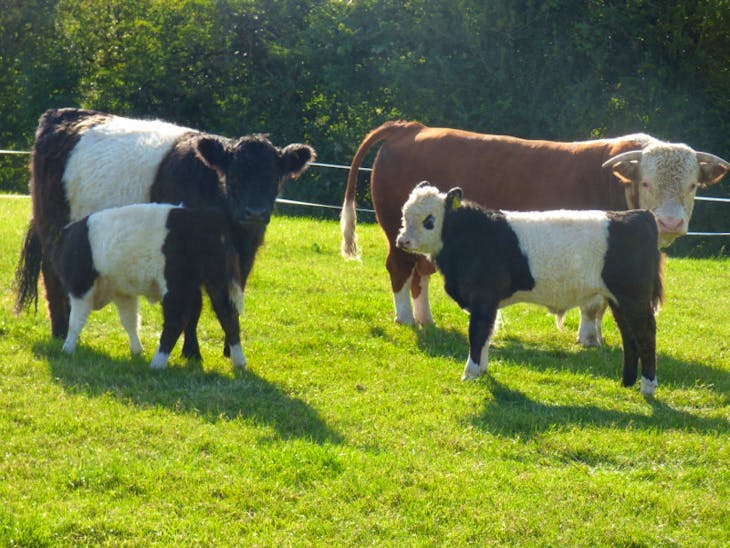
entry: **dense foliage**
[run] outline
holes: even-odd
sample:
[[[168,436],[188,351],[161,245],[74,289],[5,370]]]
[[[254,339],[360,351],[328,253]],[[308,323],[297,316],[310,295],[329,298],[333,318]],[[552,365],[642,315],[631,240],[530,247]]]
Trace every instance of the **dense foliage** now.
[[[29,149],[38,116],[48,107],[77,105],[131,115],[158,117],[229,136],[266,131],[277,145],[301,140],[315,145],[322,161],[347,164],[366,131],[391,118],[415,119],[429,124],[532,138],[574,140],[644,131],[666,140],[686,142],[695,148],[730,158],[730,0],[701,0],[673,3],[644,0],[477,1],[471,0],[190,0],[3,0],[0,12],[0,148]],[[319,168],[287,189],[286,196],[339,204],[343,193],[344,172]],[[7,190],[25,190],[27,157],[0,156],[0,187]],[[727,206],[699,204],[693,229],[728,232]],[[727,182],[704,193],[729,196]]]

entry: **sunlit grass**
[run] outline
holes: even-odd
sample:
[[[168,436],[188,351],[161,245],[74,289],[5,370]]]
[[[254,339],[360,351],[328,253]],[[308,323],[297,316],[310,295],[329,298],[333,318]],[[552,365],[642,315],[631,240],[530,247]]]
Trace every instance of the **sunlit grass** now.
[[[93,314],[73,358],[61,354],[61,342],[52,340],[42,300],[38,314],[12,315],[11,281],[30,207],[26,200],[1,199],[0,273],[4,287],[0,318],[0,543],[27,545],[393,545],[537,544],[560,545],[724,545],[730,542],[730,260],[669,260],[666,271],[667,300],[658,320],[658,390],[653,401],[620,386],[620,337],[611,318],[604,320],[605,348],[585,350],[574,344],[579,315],[572,310],[561,333],[545,310],[521,305],[506,309],[490,355],[490,375],[475,382],[459,382],[467,351],[467,317],[444,294],[437,274],[431,288],[436,327],[410,329],[393,323],[392,298],[384,266],[385,242],[377,225],[359,225],[363,262],[342,261],[336,222],[274,217],[251,277],[242,324],[249,371],[236,373],[222,354],[222,332],[207,306],[200,325],[202,364],[185,363],[176,347],[168,370],[156,373],[147,369],[161,325],[159,309],[144,302],[142,336],[146,356],[130,359],[125,335],[112,308]]]

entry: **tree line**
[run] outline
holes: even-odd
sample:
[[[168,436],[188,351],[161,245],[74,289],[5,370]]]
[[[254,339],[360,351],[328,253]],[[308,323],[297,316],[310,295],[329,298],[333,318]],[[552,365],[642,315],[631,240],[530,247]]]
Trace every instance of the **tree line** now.
[[[491,0],[15,0],[0,0],[0,148],[29,150],[39,115],[49,107],[80,106],[133,116],[163,119],[231,137],[254,132],[267,133],[277,146],[300,140],[314,145],[323,161],[347,165],[367,131],[390,119],[417,120],[427,124],[540,139],[579,140],[643,132],[730,159],[730,0],[691,0],[683,2],[656,0]],[[342,202],[344,171],[313,169],[301,181],[288,185],[285,197],[334,204]],[[27,158],[0,155],[0,190],[27,191]],[[693,230],[730,231],[728,206],[703,203],[696,206]],[[700,241],[704,252],[718,252],[726,239]],[[730,183],[726,182],[703,193],[730,197]],[[677,249],[699,243],[685,238]],[[367,204],[365,175],[361,203]]]

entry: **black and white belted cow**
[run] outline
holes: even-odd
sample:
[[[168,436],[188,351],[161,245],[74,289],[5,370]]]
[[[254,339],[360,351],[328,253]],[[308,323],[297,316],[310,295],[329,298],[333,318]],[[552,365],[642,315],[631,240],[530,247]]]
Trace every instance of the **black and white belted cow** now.
[[[116,305],[121,322],[127,332],[132,354],[141,353],[142,347],[138,334],[138,296],[145,296],[152,302],[162,301],[163,327],[158,348],[149,366],[154,369],[164,368],[175,344],[192,315],[198,313],[201,303],[201,287],[205,288],[214,311],[225,334],[226,349],[235,367],[245,367],[246,363],[240,340],[239,314],[244,306],[238,258],[231,236],[231,223],[215,209],[190,209],[172,205],[147,203],[101,210],[66,226],[61,233],[53,259],[54,268],[69,295],[70,305],[69,329],[63,348],[65,352],[72,353],[90,312],[112,302]]]
[[[52,335],[63,339],[68,333],[69,301],[53,265],[58,238],[65,225],[102,209],[137,203],[154,202],[178,204],[196,208],[211,207],[232,220],[232,238],[240,263],[240,286],[244,288],[258,248],[261,244],[278,194],[284,182],[303,173],[315,158],[314,148],[304,144],[292,144],[278,149],[263,135],[249,135],[234,140],[157,120],[137,120],[90,110],[66,108],[49,110],[41,116],[33,145],[30,186],[33,214],[16,272],[16,311],[37,302],[37,282],[42,269],[51,322]],[[183,356],[200,358],[196,330],[200,310],[196,310],[186,326]]]
[[[599,296],[607,299],[622,336],[624,357],[623,384],[628,387],[636,383],[638,364],[641,360],[641,393],[652,395],[656,387],[656,323],[654,314],[662,300],[662,256],[658,249],[658,230],[655,216],[647,210],[631,210],[622,212],[559,210],[540,212],[506,212],[484,209],[472,202],[462,201],[462,190],[458,187],[444,193],[424,181],[414,189],[403,207],[402,224],[396,243],[401,250],[426,256],[435,263],[444,278],[446,292],[464,309],[470,313],[469,330],[470,351],[462,379],[474,378],[487,371],[488,348],[498,309],[520,301],[539,304],[558,314]]]

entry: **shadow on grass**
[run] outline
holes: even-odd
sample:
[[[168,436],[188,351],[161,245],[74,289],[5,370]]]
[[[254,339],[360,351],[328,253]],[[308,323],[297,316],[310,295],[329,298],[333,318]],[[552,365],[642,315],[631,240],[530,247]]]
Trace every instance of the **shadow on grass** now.
[[[199,362],[192,361],[183,367],[171,366],[162,371],[151,371],[147,359],[141,357],[116,359],[87,348],[78,348],[72,357],[63,354],[57,341],[36,342],[33,352],[48,359],[53,377],[68,391],[82,393],[92,397],[111,396],[123,402],[142,407],[163,407],[178,413],[190,414],[212,423],[237,419],[250,420],[256,424],[273,428],[282,439],[304,438],[319,443],[342,443],[342,436],[328,426],[314,409],[302,400],[292,397],[280,388],[251,372],[235,370],[232,378],[213,371],[205,371]]]
[[[521,392],[508,387],[491,377],[486,381],[492,397],[486,401],[483,411],[471,420],[472,425],[497,435],[501,435],[513,438],[518,436],[526,440],[555,427],[568,426],[590,426],[619,428],[646,429],[665,431],[678,429],[705,433],[709,432],[722,434],[730,432],[730,423],[724,418],[702,418],[674,408],[656,399],[646,398],[653,411],[647,414],[627,412],[586,405],[555,405],[532,400]]]
[[[499,367],[495,360],[521,364],[535,371],[561,371],[621,381],[623,365],[623,354],[621,346],[612,344],[597,348],[584,348],[576,344],[571,347],[562,348],[533,343],[511,336],[501,336],[496,339],[490,348],[490,367]],[[659,352],[657,356],[657,375],[660,385],[686,389],[695,388],[698,384],[711,387],[720,397],[726,397],[730,392],[730,375],[728,371],[699,362],[679,360],[668,354]],[[417,344],[426,355],[453,358],[463,364],[466,360],[469,350],[469,344],[465,331],[428,326],[422,329],[417,329]]]

